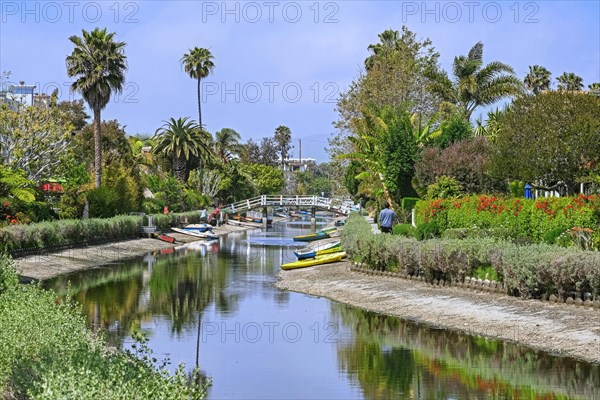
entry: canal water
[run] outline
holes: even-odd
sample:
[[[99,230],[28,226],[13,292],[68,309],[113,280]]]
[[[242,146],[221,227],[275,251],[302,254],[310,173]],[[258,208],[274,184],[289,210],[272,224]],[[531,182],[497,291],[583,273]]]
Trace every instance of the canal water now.
[[[209,399],[546,399],[600,399],[600,367],[525,349],[511,344],[424,327],[392,317],[379,315],[325,299],[279,290],[273,286],[281,263],[293,260],[294,243],[291,236],[310,232],[308,223],[277,224],[272,232],[255,231],[234,233],[209,244],[189,244],[95,270],[63,277],[47,282],[47,286],[63,294],[70,292],[82,305],[91,326],[105,331],[110,342],[125,349],[131,346],[131,333],[140,330],[148,334],[150,347],[158,359],[170,359],[172,369],[182,362],[191,370],[197,362],[203,374],[213,380],[207,395]]]

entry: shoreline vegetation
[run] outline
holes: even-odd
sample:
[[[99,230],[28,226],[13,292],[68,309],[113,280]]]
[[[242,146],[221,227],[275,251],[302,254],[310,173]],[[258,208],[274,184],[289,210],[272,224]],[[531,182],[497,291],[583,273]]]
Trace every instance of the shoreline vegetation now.
[[[158,360],[146,344],[147,340],[141,333],[133,333],[135,343],[130,351],[119,351],[108,347],[103,337],[90,331],[78,304],[68,299],[59,300],[55,293],[33,284],[20,285],[18,281],[24,277],[40,280],[80,270],[99,267],[104,264],[137,256],[153,251],[171,248],[173,244],[154,239],[141,238],[81,248],[73,248],[56,253],[23,257],[13,261],[9,255],[0,252],[0,327],[0,395],[1,399],[29,398],[33,399],[60,398],[96,399],[101,398],[204,399],[208,385],[197,369],[187,372],[183,365],[179,365],[172,375],[168,370],[169,360]],[[249,226],[222,225],[215,233],[220,236],[253,228]],[[121,217],[105,223],[107,227],[124,220],[141,226],[141,217]],[[190,217],[192,213],[158,219],[158,226]],[[194,237],[175,233],[171,234],[180,243],[196,241]],[[53,231],[52,223],[46,223],[38,229],[30,225],[30,232]],[[32,242],[40,246],[45,242]]]

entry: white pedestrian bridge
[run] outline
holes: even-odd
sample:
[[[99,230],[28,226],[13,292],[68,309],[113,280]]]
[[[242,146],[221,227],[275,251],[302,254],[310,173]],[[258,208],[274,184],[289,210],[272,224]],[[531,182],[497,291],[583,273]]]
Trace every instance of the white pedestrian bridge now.
[[[271,196],[269,195],[263,195],[255,197],[224,206],[221,211],[228,213],[232,213],[245,212],[254,209],[269,207],[275,208],[282,207],[315,208],[315,209],[328,211],[339,214],[347,215],[351,211],[354,204],[349,200],[335,197],[331,198],[316,196],[288,195]]]

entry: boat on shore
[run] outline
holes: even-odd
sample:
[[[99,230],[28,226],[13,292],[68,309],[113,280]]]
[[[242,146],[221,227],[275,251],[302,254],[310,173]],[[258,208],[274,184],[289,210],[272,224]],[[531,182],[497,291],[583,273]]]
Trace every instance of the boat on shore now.
[[[189,224],[183,227],[182,229],[200,232],[203,232],[212,231],[213,227],[213,226],[209,224],[204,223],[202,224]]]
[[[313,266],[336,262],[340,261],[346,256],[346,252],[336,252],[334,253],[321,255],[313,258],[305,259],[280,265],[282,270],[288,270]]]
[[[196,237],[207,240],[217,240],[218,236],[212,233],[206,232],[200,232],[192,230],[188,230],[180,228],[171,228],[172,231]]]
[[[314,258],[318,256],[337,252],[341,252],[341,241],[337,240],[333,241],[317,244],[319,245],[313,246],[309,245],[299,250],[294,252],[298,259],[299,260],[310,258]]]

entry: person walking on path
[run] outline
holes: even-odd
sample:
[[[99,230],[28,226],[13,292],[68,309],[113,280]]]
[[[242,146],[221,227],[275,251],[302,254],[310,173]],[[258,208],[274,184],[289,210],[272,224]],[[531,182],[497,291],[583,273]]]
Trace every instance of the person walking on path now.
[[[392,226],[396,219],[396,215],[394,211],[390,209],[390,206],[388,202],[386,202],[385,207],[380,213],[379,217],[381,232],[384,233],[392,233]]]

